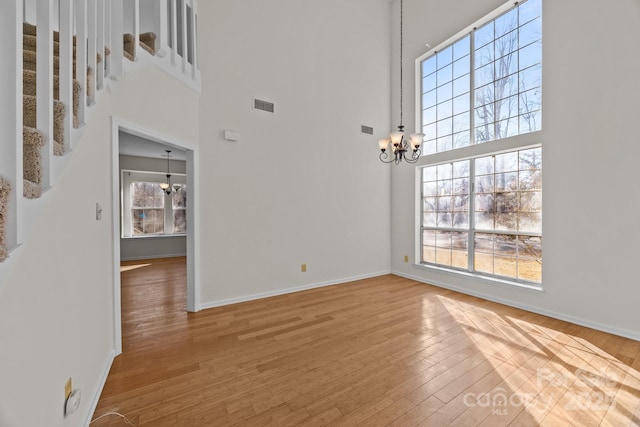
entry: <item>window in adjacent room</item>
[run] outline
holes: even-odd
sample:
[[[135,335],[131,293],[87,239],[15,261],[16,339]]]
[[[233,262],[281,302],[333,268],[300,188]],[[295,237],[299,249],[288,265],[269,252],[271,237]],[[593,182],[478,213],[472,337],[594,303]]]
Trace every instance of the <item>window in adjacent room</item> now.
[[[527,0],[514,7],[506,5],[417,60],[417,71],[421,76],[420,95],[421,126],[425,135],[423,147],[427,164],[421,168],[420,203],[422,207],[420,220],[421,264],[536,285],[542,282],[542,141],[540,136],[542,112],[542,49],[541,0]]]
[[[187,231],[187,188],[184,174],[171,174],[172,191],[168,196],[159,185],[166,181],[166,175],[162,173],[134,171],[123,171],[122,178],[122,237],[146,237],[176,235],[184,235]]]

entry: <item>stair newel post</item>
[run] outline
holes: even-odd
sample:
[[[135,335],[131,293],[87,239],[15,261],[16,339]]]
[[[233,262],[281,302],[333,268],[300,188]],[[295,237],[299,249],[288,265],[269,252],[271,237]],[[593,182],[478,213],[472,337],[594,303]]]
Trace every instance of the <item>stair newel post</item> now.
[[[53,117],[54,95],[54,69],[53,56],[54,44],[53,32],[54,0],[38,0],[36,14],[37,35],[36,48],[36,117],[37,129],[46,137],[46,142],[41,150],[41,179],[40,186],[42,190],[48,190],[52,185],[52,171],[51,166],[53,154]]]
[[[4,56],[0,64],[0,75],[4,77],[0,85],[0,98],[6,107],[0,117],[0,175],[10,182],[11,188],[7,205],[5,244],[8,249],[14,248],[22,242],[22,227],[21,212],[23,200],[23,97],[23,31],[22,26],[24,5],[22,0],[3,1],[2,11],[0,15],[0,46]]]
[[[65,152],[68,152],[71,148],[70,144],[71,140],[71,130],[74,124],[73,121],[73,12],[73,2],[69,1],[61,1],[60,4],[59,28],[60,26],[59,41],[59,99],[66,107],[64,119],[64,144]]]
[[[111,77],[116,79],[122,75],[123,71],[123,57],[124,53],[123,34],[123,0],[110,0],[111,4],[111,14],[110,19],[111,23],[110,40],[111,51],[110,60],[110,71]]]
[[[96,42],[98,53],[102,58],[102,61],[96,65],[96,70],[95,74],[96,82],[96,89],[98,90],[102,89],[104,84],[105,66],[107,59],[104,48],[105,44],[105,4],[104,0],[97,0],[96,5],[97,9],[96,13],[97,17]]]
[[[79,126],[85,125],[85,112],[87,104],[87,0],[76,0],[76,11],[75,20],[76,32],[76,80],[79,82],[81,89],[78,95],[79,102],[78,111],[78,122]]]
[[[87,0],[87,79],[85,84],[87,88],[86,93],[88,106],[95,104],[96,83],[97,67],[97,0]]]

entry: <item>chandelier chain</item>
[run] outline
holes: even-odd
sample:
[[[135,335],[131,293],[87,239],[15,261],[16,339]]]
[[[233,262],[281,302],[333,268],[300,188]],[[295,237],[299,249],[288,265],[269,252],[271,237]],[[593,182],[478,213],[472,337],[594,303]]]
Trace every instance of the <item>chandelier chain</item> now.
[[[400,125],[403,126],[403,37],[403,4],[404,0],[400,0]]]

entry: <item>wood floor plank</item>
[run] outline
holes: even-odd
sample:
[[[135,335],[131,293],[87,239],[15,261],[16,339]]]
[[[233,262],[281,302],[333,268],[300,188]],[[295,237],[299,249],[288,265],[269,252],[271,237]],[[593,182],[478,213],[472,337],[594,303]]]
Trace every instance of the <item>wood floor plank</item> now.
[[[123,353],[115,359],[93,417],[117,411],[139,426],[415,426],[437,426],[640,425],[640,342],[624,338],[391,275],[305,291],[190,313],[186,312],[186,259],[178,258],[126,262],[121,265]],[[605,406],[579,404],[578,397],[589,394],[594,398],[607,391],[611,401]],[[92,426],[126,426],[121,417],[110,415],[96,421]]]

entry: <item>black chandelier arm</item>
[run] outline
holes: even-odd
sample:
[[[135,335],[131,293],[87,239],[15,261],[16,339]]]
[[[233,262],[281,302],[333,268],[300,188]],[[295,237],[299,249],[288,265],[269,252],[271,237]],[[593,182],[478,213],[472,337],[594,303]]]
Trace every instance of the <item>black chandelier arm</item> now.
[[[391,163],[395,162],[397,165],[397,155],[394,155],[394,157],[391,157],[386,151],[382,151],[379,156],[379,159],[384,163]]]
[[[416,163],[419,159],[421,154],[421,150],[418,148],[419,149],[412,150],[405,152],[404,158],[406,162],[412,164]],[[408,155],[410,152],[410,156]]]

